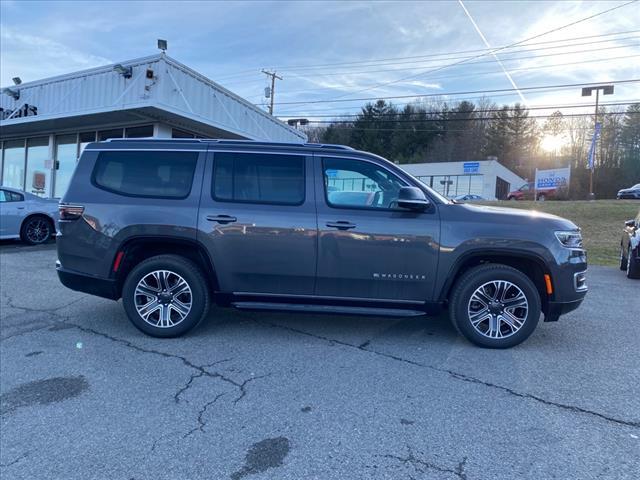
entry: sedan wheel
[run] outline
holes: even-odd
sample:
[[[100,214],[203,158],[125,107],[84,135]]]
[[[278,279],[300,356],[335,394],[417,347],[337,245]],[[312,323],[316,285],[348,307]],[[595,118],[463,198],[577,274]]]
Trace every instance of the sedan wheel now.
[[[52,229],[50,221],[43,217],[39,216],[27,220],[22,229],[22,234],[21,236],[24,241],[29,244],[34,245],[45,243],[51,237]]]
[[[625,254],[623,246],[621,244],[620,251],[620,270],[625,271],[627,270],[627,264],[628,262],[626,256],[625,258]]]
[[[626,274],[628,278],[633,279],[640,279],[640,261],[633,257],[634,252],[629,245],[627,252],[626,265]]]

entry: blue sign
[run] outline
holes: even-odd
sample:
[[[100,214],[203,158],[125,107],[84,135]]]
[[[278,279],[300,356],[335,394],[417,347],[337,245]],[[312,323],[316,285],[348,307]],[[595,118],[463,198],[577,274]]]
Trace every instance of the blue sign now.
[[[588,155],[588,167],[590,170],[594,170],[594,159],[597,141],[601,131],[602,124],[599,122],[595,124],[595,129]]]
[[[547,190],[565,187],[569,187],[570,177],[570,167],[553,169],[543,170],[536,170],[535,185],[536,190]]]
[[[463,173],[467,174],[468,173],[478,173],[479,171],[480,163],[478,162],[464,162],[463,165]]]

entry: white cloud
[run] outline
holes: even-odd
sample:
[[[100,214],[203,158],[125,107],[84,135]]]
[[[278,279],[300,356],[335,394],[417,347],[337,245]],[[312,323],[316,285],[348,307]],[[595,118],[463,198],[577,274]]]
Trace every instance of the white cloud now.
[[[12,77],[20,76],[24,82],[30,81],[111,63],[109,59],[71,47],[42,36],[21,33],[12,28],[5,25],[0,25],[0,38],[2,47],[1,64],[1,85],[8,85]]]

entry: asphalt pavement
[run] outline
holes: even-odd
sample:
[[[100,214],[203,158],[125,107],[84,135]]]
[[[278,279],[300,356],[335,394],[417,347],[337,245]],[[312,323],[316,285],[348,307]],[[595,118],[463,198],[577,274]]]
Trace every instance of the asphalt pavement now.
[[[478,349],[457,335],[445,317],[400,319],[247,312],[216,308],[200,328],[180,339],[161,340],[144,336],[129,323],[120,304],[68,290],[57,281],[55,244],[32,248],[0,244],[0,479],[212,479],[251,480],[274,479],[640,479],[640,281],[627,280],[619,270],[594,266],[589,269],[590,292],[581,308],[553,323],[541,323],[526,343],[505,351]]]

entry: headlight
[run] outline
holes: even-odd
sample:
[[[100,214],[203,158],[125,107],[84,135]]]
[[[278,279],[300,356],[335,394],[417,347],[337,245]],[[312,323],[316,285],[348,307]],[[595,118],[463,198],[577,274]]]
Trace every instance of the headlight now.
[[[558,240],[564,247],[569,248],[582,248],[582,237],[580,231],[556,231],[555,235]]]

